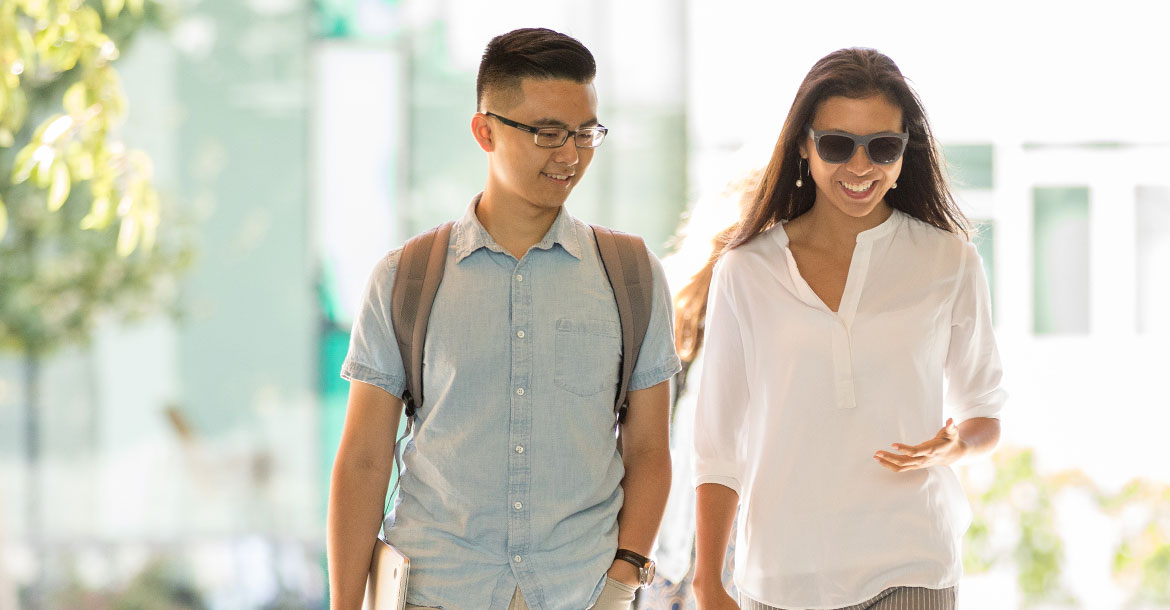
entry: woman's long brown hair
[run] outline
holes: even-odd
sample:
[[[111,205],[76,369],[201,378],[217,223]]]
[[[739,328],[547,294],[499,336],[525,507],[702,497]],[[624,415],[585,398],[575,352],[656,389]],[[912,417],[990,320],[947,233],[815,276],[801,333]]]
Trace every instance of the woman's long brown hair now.
[[[841,96],[857,99],[877,94],[884,96],[903,110],[903,126],[909,136],[897,189],[886,192],[885,200],[891,207],[948,232],[965,233],[969,225],[949,190],[935,142],[922,104],[894,62],[887,56],[873,49],[850,48],[836,51],[819,60],[811,69],[799,87],[749,211],[728,244],[728,249],[741,246],[776,224],[798,217],[813,206],[817,192],[810,176],[800,174],[799,145],[808,136],[807,129],[821,103],[831,97]],[[796,188],[797,177],[804,177],[805,188]]]
[[[727,246],[738,228],[737,224],[720,231],[712,243],[713,248],[706,263],[674,297],[675,314],[675,347],[681,360],[688,364],[693,362],[702,343],[709,287],[712,279],[713,268],[720,254]]]
[[[704,264],[674,296],[675,322],[675,347],[684,365],[689,365],[695,358],[702,344],[704,335],[704,325],[709,289],[712,280],[713,268],[720,255],[728,246],[731,240],[738,232],[739,220],[717,233],[709,243],[710,247]],[[762,173],[757,167],[729,183],[716,204],[738,207],[736,218],[741,218],[758,186]],[[703,227],[691,227],[692,232]]]

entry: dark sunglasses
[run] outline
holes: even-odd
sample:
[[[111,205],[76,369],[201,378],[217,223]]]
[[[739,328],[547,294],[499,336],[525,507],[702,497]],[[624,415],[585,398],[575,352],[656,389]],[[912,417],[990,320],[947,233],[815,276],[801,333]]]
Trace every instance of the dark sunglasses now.
[[[889,165],[900,159],[905,149],[908,139],[908,133],[885,132],[862,136],[842,131],[828,130],[820,131],[813,129],[810,124],[807,128],[814,142],[818,154],[824,162],[836,164],[844,163],[850,160],[859,146],[865,148],[867,156],[874,164]]]

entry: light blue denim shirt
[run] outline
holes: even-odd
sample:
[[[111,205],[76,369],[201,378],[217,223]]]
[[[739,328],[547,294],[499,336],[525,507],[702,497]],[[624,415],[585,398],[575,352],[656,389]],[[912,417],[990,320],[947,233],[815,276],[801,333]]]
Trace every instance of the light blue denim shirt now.
[[[424,402],[418,410],[412,441],[405,447],[401,492],[386,525],[387,539],[412,559],[408,603],[452,609],[506,608],[517,586],[531,608],[583,610],[597,598],[616,550],[624,465],[616,449],[613,427],[621,348],[619,314],[589,226],[562,210],[543,239],[518,261],[490,236],[474,214],[478,196],[452,231],[444,275],[430,317],[424,352]],[[373,270],[341,373],[344,378],[374,384],[400,398],[406,379],[390,318],[390,293],[401,249],[390,252]],[[629,386],[633,391],[665,382],[681,368],[673,346],[671,301],[661,266],[651,253],[655,291],[650,324]]]

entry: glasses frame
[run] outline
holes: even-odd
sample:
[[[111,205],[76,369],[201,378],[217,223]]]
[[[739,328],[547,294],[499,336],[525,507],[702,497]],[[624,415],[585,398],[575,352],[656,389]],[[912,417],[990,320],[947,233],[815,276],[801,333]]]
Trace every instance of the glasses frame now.
[[[909,136],[908,132],[883,132],[862,136],[843,131],[833,130],[816,130],[809,124],[806,128],[814,142],[818,155],[822,161],[832,164],[843,164],[851,160],[856,153],[858,147],[864,147],[868,159],[873,163],[879,165],[890,165],[901,159],[905,152]],[[842,136],[852,141],[853,146],[847,158],[841,161],[834,161],[826,158],[820,147],[821,138],[827,135]],[[893,137],[900,140],[901,146],[895,158],[889,161],[879,161],[874,158],[869,147],[874,139]]]
[[[578,148],[593,149],[598,148],[605,139],[609,129],[602,124],[573,131],[563,127],[537,127],[521,123],[507,118],[492,112],[483,112],[485,116],[493,117],[508,126],[533,134],[534,143],[537,147],[551,149],[563,147],[571,133],[574,137],[574,146]],[[555,145],[543,145],[538,142],[540,131],[552,131],[561,132],[562,137],[559,143]],[[601,140],[592,146],[583,146],[577,143],[577,137],[588,132],[598,132],[602,133]]]

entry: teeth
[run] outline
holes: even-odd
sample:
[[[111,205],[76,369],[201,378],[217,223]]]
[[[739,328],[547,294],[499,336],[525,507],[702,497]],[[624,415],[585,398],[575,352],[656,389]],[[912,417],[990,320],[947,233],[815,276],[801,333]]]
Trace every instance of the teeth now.
[[[863,192],[869,189],[875,182],[871,182],[860,184],[853,184],[841,182],[842,185],[847,189],[854,192]]]
[[[562,175],[547,173],[546,171],[546,175],[555,179],[562,180],[568,180],[570,177],[570,175]]]

